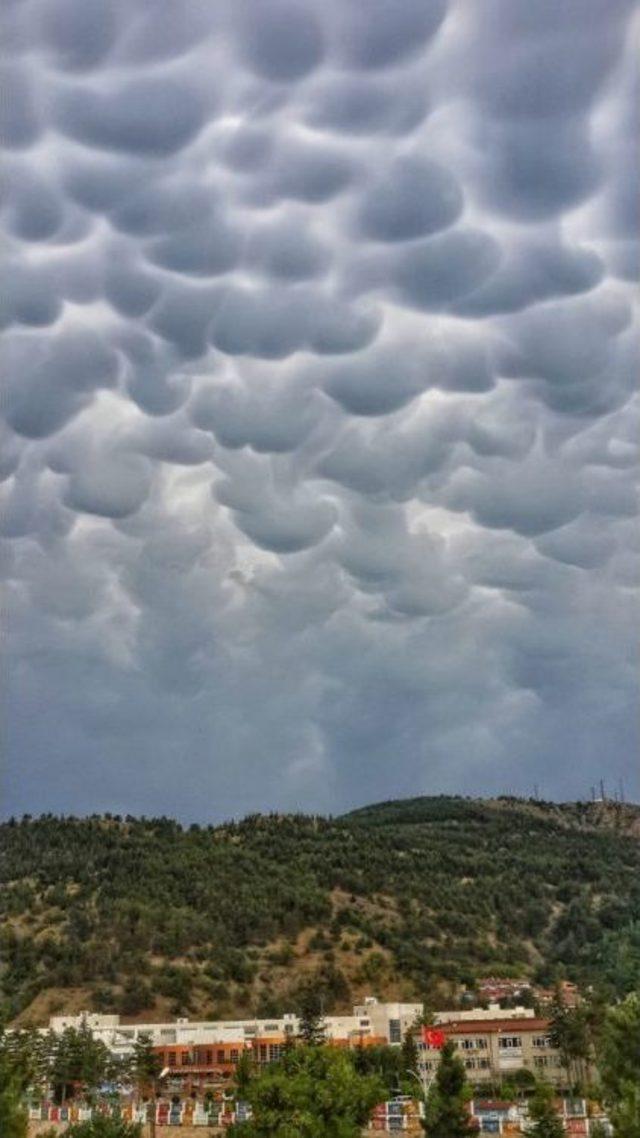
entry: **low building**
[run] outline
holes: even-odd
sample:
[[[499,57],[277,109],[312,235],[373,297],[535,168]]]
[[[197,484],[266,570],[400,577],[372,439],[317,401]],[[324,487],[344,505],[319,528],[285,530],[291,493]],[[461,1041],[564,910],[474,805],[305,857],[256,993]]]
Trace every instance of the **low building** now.
[[[562,981],[556,988],[552,989],[537,988],[535,991],[536,998],[541,1007],[548,1007],[557,1000],[566,1007],[571,1008],[577,1007],[582,1001],[582,997],[577,985],[568,981]]]
[[[523,994],[531,989],[531,982],[525,978],[486,977],[477,981],[475,988],[477,998],[481,1001],[498,1002],[508,999],[520,998]]]

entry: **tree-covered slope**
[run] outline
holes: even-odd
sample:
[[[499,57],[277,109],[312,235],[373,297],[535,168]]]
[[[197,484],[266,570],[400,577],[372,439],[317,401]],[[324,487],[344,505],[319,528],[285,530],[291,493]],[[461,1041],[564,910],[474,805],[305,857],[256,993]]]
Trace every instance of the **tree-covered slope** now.
[[[0,977],[5,1010],[11,1016],[40,1021],[53,1010],[87,1007],[136,1015],[271,1013],[293,1004],[310,977],[325,989],[325,1007],[341,1007],[366,993],[447,1002],[458,986],[490,973],[526,974],[546,984],[559,974],[621,992],[640,982],[640,809],[609,804],[548,804],[510,799],[483,801],[439,797],[378,804],[337,819],[300,816],[255,816],[224,826],[183,828],[171,819],[44,818],[7,822],[0,827]]]

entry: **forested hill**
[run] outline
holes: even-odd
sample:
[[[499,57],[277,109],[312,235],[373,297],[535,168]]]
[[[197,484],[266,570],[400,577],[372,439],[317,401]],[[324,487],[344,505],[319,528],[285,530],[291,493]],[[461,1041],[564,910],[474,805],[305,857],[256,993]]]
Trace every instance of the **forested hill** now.
[[[305,983],[323,987],[326,1009],[347,1007],[363,995],[425,999],[434,1006],[449,1002],[462,985],[489,974],[526,975],[546,985],[561,975],[622,993],[640,982],[640,807],[611,804],[557,804],[509,799],[485,801],[440,797],[381,803],[336,819],[286,815],[252,816],[234,824],[182,827],[173,820],[106,817],[9,820],[0,827],[0,966],[4,1014],[21,1022],[44,1022],[54,1010],[114,1010],[131,1017],[267,1015],[294,1006]]]

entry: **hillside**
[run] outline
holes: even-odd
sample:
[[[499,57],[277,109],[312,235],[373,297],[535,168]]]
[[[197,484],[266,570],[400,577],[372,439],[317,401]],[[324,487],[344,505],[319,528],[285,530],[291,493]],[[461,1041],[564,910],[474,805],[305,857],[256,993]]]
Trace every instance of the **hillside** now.
[[[336,819],[284,815],[254,816],[222,826],[183,828],[171,819],[55,818],[12,820],[0,826],[0,977],[5,1014],[22,1022],[43,1022],[52,1011],[91,1007],[149,1019],[175,1014],[223,1016],[243,1011],[268,1015],[296,1003],[301,987],[311,979],[323,989],[326,1009],[342,1007],[368,992],[391,997],[423,997],[433,1004],[450,1000],[459,985],[491,973],[526,975],[548,984],[557,974],[622,993],[640,981],[640,808],[610,804],[558,804],[508,799],[484,801],[437,797],[377,804]]]

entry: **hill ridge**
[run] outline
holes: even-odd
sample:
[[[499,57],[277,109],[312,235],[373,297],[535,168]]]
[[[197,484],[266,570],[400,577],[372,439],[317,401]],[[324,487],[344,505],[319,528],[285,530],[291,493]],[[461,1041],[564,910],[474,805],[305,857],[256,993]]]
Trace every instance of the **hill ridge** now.
[[[0,824],[0,987],[6,1016],[42,1023],[53,1010],[113,1010],[132,1016],[271,1014],[295,1006],[309,981],[323,988],[326,1007],[343,1008],[371,991],[388,998],[424,998],[433,1005],[448,1002],[480,975],[522,973],[545,983],[560,974],[584,983],[601,982],[610,993],[623,993],[640,980],[640,806],[617,803],[543,803],[533,799],[473,799],[442,795],[374,803],[336,818],[299,814],[254,815],[217,825],[183,825],[169,818],[143,819],[107,815],[78,818],[40,816]]]

